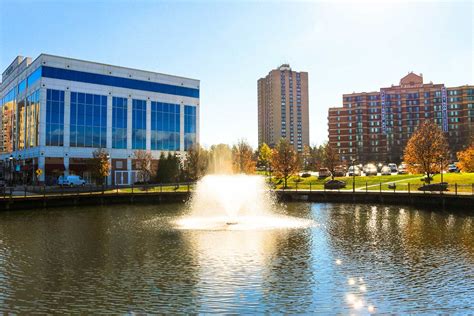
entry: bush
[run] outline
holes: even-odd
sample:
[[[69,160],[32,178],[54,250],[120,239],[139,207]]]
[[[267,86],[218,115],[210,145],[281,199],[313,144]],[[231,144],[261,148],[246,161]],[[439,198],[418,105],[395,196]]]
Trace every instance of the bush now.
[[[300,176],[303,178],[307,178],[311,176],[312,175],[308,173],[304,173]]]

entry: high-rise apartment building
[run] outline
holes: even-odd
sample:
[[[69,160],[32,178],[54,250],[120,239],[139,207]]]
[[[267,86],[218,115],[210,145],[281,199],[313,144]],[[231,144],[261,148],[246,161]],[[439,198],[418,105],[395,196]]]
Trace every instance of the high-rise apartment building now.
[[[259,145],[265,143],[272,147],[278,143],[281,138],[288,140],[294,147],[298,151],[302,151],[305,145],[309,145],[308,72],[294,72],[288,64],[283,64],[278,68],[270,71],[266,77],[258,80],[258,139]]]
[[[403,152],[408,140],[423,120],[433,120],[444,131],[449,144],[452,159],[455,159],[456,152],[463,149],[467,146],[474,135],[474,86],[468,85],[457,87],[447,87],[443,84],[424,83],[422,75],[410,73],[400,80],[400,84],[382,88],[378,91],[347,94],[343,94],[343,106],[330,108],[328,115],[329,143],[337,149],[342,160],[348,162],[355,158],[359,163],[376,162],[400,162],[403,156]]]
[[[153,159],[158,159],[162,152],[182,153],[199,140],[199,95],[200,89],[198,80],[62,57],[42,54],[36,59],[17,57],[3,73],[0,88],[0,156],[12,177],[30,183],[38,169],[43,170],[37,180],[53,184],[59,175],[77,174],[87,178],[91,175],[87,165],[95,150],[100,148],[109,152],[112,171],[108,183],[130,184],[135,176],[136,162],[134,153],[138,150],[146,150],[152,154]]]

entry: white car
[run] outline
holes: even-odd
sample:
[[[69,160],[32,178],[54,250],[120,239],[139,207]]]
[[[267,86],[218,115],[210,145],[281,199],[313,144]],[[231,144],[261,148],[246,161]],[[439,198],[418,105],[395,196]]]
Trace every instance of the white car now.
[[[58,185],[63,186],[77,186],[82,185],[83,187],[86,183],[86,181],[82,178],[80,176],[74,175],[70,175],[68,176],[60,176],[58,179]]]
[[[381,175],[391,175],[392,171],[390,167],[388,166],[383,166],[381,170]]]

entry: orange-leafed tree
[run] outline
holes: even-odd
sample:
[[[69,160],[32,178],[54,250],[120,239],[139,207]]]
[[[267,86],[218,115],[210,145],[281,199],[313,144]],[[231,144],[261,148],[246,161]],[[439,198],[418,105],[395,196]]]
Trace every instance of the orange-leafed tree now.
[[[327,143],[323,145],[322,157],[323,161],[323,165],[331,172],[331,177],[333,181],[336,167],[341,163],[340,158],[335,148],[332,147],[328,141]]]
[[[105,149],[100,148],[93,152],[93,158],[89,162],[89,168],[91,172],[92,176],[95,180],[97,184],[101,185],[105,184],[105,178],[109,176],[111,167],[109,158],[110,158],[109,154]]]
[[[255,173],[256,164],[252,147],[244,140],[240,140],[237,144],[233,146],[232,151],[232,161],[233,171],[236,173],[240,173],[251,174]]]
[[[448,162],[448,157],[449,153],[447,141],[441,129],[434,123],[426,119],[418,128],[409,140],[405,148],[404,155],[404,160],[407,165],[408,170],[413,173],[422,173],[426,175],[426,182],[430,182],[433,174],[446,166]]]
[[[457,152],[457,157],[459,161],[457,165],[458,168],[463,172],[474,172],[474,141],[473,141],[470,146],[466,149],[462,151]]]
[[[299,162],[298,155],[294,149],[293,145],[289,144],[287,140],[281,139],[277,146],[273,150],[271,161],[272,168],[276,176],[283,179],[285,188],[287,187],[287,181],[290,177],[298,172],[299,168]]]

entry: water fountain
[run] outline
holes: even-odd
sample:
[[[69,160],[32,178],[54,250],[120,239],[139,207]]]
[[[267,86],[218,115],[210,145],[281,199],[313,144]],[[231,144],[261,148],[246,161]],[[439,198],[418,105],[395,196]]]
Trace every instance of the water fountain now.
[[[268,190],[264,177],[255,175],[212,174],[204,177],[197,184],[196,190],[191,200],[188,215],[178,219],[175,223],[179,229],[208,230],[254,230],[275,229],[308,227],[313,225],[313,221],[284,215],[280,206],[276,205],[274,194]]]

